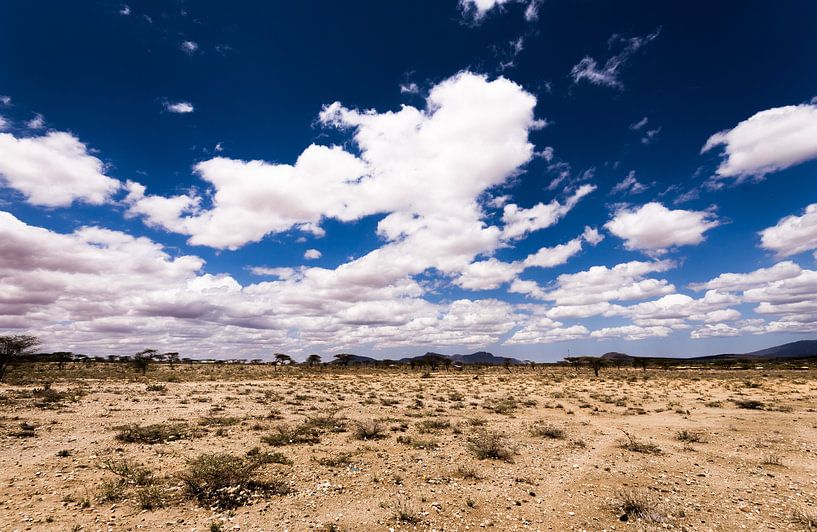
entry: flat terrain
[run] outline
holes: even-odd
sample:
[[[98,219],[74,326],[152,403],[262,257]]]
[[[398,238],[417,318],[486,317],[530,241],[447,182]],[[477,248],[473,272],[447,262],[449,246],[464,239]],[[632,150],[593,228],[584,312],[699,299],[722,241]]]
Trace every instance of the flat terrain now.
[[[69,364],[66,368],[13,368],[9,384],[0,385],[0,529],[5,530],[598,530],[808,530],[810,519],[817,519],[817,371],[604,369],[597,379],[591,371],[566,368],[501,368],[440,371],[274,368],[267,366],[155,366],[143,377],[125,366]]]

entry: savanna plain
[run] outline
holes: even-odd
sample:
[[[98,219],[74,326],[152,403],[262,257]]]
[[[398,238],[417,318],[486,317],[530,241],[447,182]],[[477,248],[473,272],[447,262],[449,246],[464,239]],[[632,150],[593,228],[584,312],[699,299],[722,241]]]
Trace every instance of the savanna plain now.
[[[404,368],[276,367],[267,365],[155,364],[143,375],[123,364],[93,363],[43,364],[15,367],[0,388],[0,530],[183,530],[187,531],[268,530],[808,530],[817,528],[817,370],[604,368],[597,378],[590,369],[565,366],[519,367],[478,367],[433,371]]]

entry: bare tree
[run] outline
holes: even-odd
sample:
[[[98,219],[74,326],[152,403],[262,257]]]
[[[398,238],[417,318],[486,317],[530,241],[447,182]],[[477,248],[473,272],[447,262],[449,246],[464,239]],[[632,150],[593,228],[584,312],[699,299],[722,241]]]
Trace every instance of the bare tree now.
[[[15,358],[31,354],[33,349],[42,343],[37,337],[26,335],[9,335],[7,336],[0,336],[0,381],[2,381],[9,365]]]

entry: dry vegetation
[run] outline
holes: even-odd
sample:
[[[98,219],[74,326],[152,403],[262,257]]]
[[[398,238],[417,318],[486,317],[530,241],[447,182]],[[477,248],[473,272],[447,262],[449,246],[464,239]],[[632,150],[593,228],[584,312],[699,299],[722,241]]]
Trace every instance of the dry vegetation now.
[[[407,369],[276,368],[269,366],[153,365],[144,376],[123,365],[69,363],[61,370],[46,363],[13,372],[8,383],[0,384],[0,529],[5,530],[461,530],[472,529],[587,530],[809,530],[817,527],[817,370],[665,370],[608,369],[596,378],[588,368],[474,368],[426,373]]]

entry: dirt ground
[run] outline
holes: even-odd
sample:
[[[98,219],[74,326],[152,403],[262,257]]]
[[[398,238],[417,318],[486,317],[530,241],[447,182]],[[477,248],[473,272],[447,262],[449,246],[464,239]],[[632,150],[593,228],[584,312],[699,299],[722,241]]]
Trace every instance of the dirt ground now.
[[[125,369],[113,376],[73,369],[42,369],[0,389],[0,530],[452,530],[807,530],[817,524],[817,371],[605,369],[597,379],[590,371],[565,368],[468,369],[425,373],[421,371],[243,367],[237,370],[199,367],[153,368],[143,377]],[[219,491],[228,503],[193,492],[196,458],[207,453],[231,453],[237,460],[228,472],[253,476],[243,491]],[[151,443],[143,428],[154,424],[159,442]],[[250,473],[237,465],[253,463]]]

